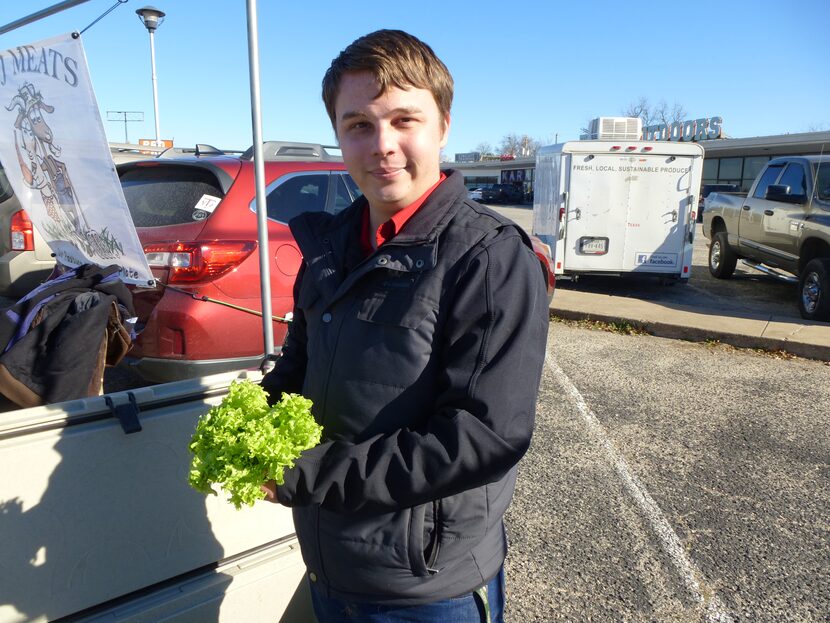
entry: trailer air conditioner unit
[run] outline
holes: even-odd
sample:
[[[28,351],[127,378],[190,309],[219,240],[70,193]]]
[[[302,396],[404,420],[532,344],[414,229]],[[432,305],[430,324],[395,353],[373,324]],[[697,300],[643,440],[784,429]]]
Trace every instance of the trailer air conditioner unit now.
[[[642,122],[640,118],[636,117],[600,117],[595,119],[591,120],[589,127],[589,133],[586,138],[594,140],[640,140],[642,136]]]

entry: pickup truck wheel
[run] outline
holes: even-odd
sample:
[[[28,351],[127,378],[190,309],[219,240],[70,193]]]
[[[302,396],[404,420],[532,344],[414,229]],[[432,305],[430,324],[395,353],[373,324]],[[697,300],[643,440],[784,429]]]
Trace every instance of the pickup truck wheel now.
[[[709,269],[711,274],[715,277],[721,279],[731,278],[735,270],[737,262],[737,256],[729,246],[726,231],[720,231],[715,234],[710,244],[709,255]]]
[[[830,258],[816,258],[807,263],[800,276],[799,283],[799,308],[802,317],[809,320],[822,321],[830,320]]]

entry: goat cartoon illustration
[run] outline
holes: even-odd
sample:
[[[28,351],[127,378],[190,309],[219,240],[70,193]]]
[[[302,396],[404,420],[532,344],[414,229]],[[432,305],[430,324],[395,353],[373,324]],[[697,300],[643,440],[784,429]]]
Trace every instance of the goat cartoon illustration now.
[[[5,110],[11,111],[16,107],[18,114],[14,126],[15,145],[24,180],[28,187],[39,190],[48,214],[56,222],[60,221],[60,211],[67,217],[76,235],[83,237],[89,227],[78,204],[65,162],[58,159],[61,154],[61,148],[55,144],[52,130],[46,122],[43,113],[53,113],[55,109],[44,101],[40,92],[30,83],[24,83]]]

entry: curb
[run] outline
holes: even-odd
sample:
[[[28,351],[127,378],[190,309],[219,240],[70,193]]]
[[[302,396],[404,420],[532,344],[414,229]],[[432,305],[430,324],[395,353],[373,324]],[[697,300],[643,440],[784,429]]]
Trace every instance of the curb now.
[[[703,342],[715,340],[738,348],[759,349],[772,352],[781,351],[804,358],[830,362],[830,346],[819,345],[791,340],[741,334],[702,328],[683,326],[651,320],[636,320],[612,314],[591,313],[572,310],[550,308],[549,313],[551,318],[557,318],[567,320],[585,320],[609,323],[626,323],[652,336],[696,342]]]

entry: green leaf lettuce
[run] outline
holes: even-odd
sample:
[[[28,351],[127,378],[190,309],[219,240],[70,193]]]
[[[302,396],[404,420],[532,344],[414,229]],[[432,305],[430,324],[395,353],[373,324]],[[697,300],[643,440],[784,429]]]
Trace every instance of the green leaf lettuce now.
[[[189,477],[189,484],[200,492],[214,494],[212,484],[219,484],[230,496],[230,501],[238,509],[244,504],[249,506],[266,497],[260,486],[269,479],[284,484],[284,469],[292,467],[302,451],[320,444],[322,427],[316,423],[311,413],[312,402],[300,395],[283,393],[279,403],[269,408],[267,393],[257,384],[247,380],[233,382],[227,395],[218,406],[212,407],[198,422],[189,447],[193,456]]]

